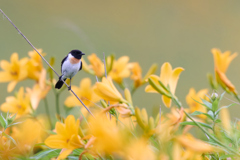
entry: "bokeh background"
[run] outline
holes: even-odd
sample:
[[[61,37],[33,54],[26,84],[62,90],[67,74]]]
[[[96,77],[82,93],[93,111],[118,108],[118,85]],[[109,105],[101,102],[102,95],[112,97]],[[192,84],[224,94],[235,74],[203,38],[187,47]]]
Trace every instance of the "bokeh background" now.
[[[170,0],[96,0],[89,1],[85,0],[53,0],[49,1],[45,0],[40,1],[26,0],[22,1],[16,0],[0,0],[0,7],[26,36],[33,44],[37,48],[42,48],[47,53],[46,60],[53,56],[56,57],[56,63],[54,67],[60,74],[60,63],[64,56],[72,49],[79,49],[88,55],[95,52],[101,58],[104,51],[106,55],[113,53],[118,57],[125,55],[129,56],[131,62],[139,62],[145,75],[151,64],[156,63],[159,65],[157,73],[159,75],[161,65],[165,62],[170,62],[173,67],[182,67],[186,69],[181,75],[177,87],[176,94],[185,105],[185,97],[192,86],[197,90],[205,88],[210,88],[206,76],[208,72],[213,73],[213,57],[210,50],[215,47],[224,51],[229,50],[233,52],[240,52],[240,0],[227,1],[210,0],[178,0],[174,1]],[[25,57],[32,48],[26,42],[6,19],[0,16],[0,59],[4,59],[9,60],[10,56],[13,52],[19,53],[21,57]],[[161,98],[158,94],[151,94],[143,92],[145,87],[141,87],[134,95],[134,104],[140,107],[144,107],[149,108],[150,113],[155,111],[154,107],[158,107],[162,105]],[[236,87],[240,92],[240,78],[239,74],[240,64],[240,57],[238,56],[231,64],[228,70],[227,75]],[[0,101],[1,105],[5,101],[5,97],[14,94],[6,92],[7,85],[2,83],[0,86]],[[96,78],[81,71],[74,79],[73,84],[78,85],[80,80],[85,77],[91,77],[94,82]],[[18,83],[15,92],[23,85],[32,87],[33,83],[31,80]],[[239,109],[239,104],[230,109],[232,116],[237,118]],[[66,90],[61,97],[62,103],[69,94]],[[50,104],[54,113],[55,109],[53,100]],[[52,92],[47,99],[54,98]],[[225,99],[226,104],[233,103]],[[44,109],[39,108],[39,112],[44,112]]]

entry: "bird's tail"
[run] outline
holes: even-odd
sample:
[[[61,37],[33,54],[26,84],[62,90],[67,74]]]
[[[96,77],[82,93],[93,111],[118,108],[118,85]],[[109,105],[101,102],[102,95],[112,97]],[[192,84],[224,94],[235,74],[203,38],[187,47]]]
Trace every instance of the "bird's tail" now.
[[[60,76],[58,81],[55,85],[55,88],[60,89],[64,83],[63,80],[62,82],[62,76]],[[63,79],[65,81],[67,79]]]

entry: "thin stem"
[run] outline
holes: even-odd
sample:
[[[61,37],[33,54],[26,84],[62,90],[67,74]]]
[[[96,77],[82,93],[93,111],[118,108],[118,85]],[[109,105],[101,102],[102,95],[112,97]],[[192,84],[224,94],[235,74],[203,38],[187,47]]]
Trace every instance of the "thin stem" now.
[[[52,129],[53,124],[52,123],[50,114],[49,109],[48,103],[46,98],[44,98],[45,108],[47,115],[48,115],[49,123]]]
[[[18,32],[27,42],[39,55],[46,63],[54,72],[58,77],[59,78],[60,76],[59,75],[54,69],[47,61],[38,51],[33,45],[16,26],[8,17],[0,8],[0,11],[7,19],[14,27]],[[92,113],[85,105],[81,100],[75,93],[71,88],[70,92],[71,91],[81,103],[93,117],[94,117]],[[65,81],[63,81],[65,85],[69,88],[69,87]]]
[[[224,144],[217,139],[213,136],[207,131],[197,122],[183,109],[183,110],[187,117],[193,121],[204,133],[218,144],[223,147],[235,154],[239,156],[240,156],[240,155],[239,153],[228,146]],[[183,108],[181,104],[175,96],[173,95],[172,97],[175,102],[179,108]]]
[[[131,91],[132,96],[135,92],[137,88],[134,86]]]
[[[104,55],[103,59],[105,72],[105,76],[107,79],[107,73],[106,64],[105,57],[105,53],[103,51],[103,57]]]
[[[103,60],[104,64],[105,76],[107,79],[107,73],[106,64],[105,53],[103,51]],[[109,116],[111,120],[111,113],[109,113]],[[110,101],[108,101],[108,105],[110,105]]]
[[[58,115],[60,116],[60,111],[59,102],[59,98],[60,94],[58,93],[55,94],[56,106],[56,110]]]
[[[81,115],[82,115],[83,118],[86,122],[88,126],[89,128],[90,126],[86,118],[81,111],[80,107],[78,107]]]

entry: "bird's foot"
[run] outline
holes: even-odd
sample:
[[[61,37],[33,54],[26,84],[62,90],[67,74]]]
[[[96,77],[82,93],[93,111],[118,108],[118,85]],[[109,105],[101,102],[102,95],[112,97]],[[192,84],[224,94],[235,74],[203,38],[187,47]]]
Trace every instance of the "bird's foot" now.
[[[68,86],[68,91],[71,90],[71,86]]]

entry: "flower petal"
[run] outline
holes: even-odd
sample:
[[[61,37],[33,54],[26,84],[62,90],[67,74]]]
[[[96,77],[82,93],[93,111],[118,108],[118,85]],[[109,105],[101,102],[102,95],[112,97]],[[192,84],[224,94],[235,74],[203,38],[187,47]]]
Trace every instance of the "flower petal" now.
[[[45,143],[48,147],[61,149],[62,148],[67,148],[67,140],[65,139],[66,138],[60,135],[52,135],[48,137],[45,141]]]
[[[0,72],[0,83],[5,82],[7,82],[13,80],[14,78],[9,72],[1,71]]]
[[[76,134],[78,134],[78,131],[79,121],[78,119],[75,123],[75,119],[73,115],[69,115],[65,120],[66,130],[67,130],[69,135]]]
[[[12,92],[15,87],[17,83],[17,81],[11,81],[8,85],[7,90],[8,92]]]
[[[172,74],[172,67],[170,63],[168,62],[167,62],[163,64],[161,68],[160,79],[163,84],[167,86]]]
[[[17,63],[18,61],[18,54],[16,52],[12,54],[10,58],[11,62],[13,63]]]
[[[60,135],[64,136],[65,134],[66,136],[66,131],[65,127],[63,123],[57,122],[55,126],[57,134]]]
[[[0,65],[2,69],[8,71],[6,70],[10,70],[10,63],[9,62],[5,60],[1,60]]]
[[[184,69],[180,67],[176,68],[175,68],[172,73],[171,77],[169,81],[170,90],[172,93],[173,95],[175,92],[176,88],[179,77],[182,71],[184,71]]]
[[[75,106],[80,104],[78,102],[80,101],[76,102],[76,97],[70,96],[68,97],[67,98],[64,103],[67,107],[75,107]]]
[[[165,106],[169,108],[170,106],[171,108],[171,100],[172,102],[171,98],[165,97],[167,96],[162,95],[162,100]]]
[[[154,93],[158,93],[151,85],[147,85],[145,89],[145,92]]]
[[[60,154],[57,159],[58,160],[62,160],[66,158],[73,150],[71,149],[65,149],[67,150],[62,150]]]

